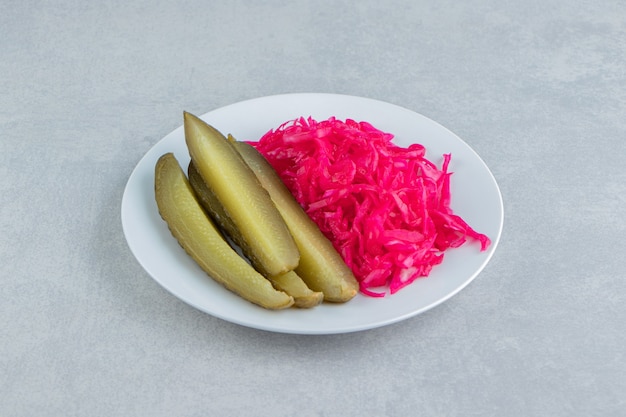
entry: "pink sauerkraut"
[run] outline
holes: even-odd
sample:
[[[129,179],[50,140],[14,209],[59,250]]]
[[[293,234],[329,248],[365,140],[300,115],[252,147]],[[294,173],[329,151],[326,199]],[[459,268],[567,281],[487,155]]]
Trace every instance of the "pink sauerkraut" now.
[[[469,238],[480,242],[483,251],[491,244],[488,237],[475,231],[450,208],[450,173],[447,169],[452,155],[444,155],[441,169],[425,158],[425,148],[417,143],[405,148],[392,144],[393,135],[379,130],[367,122],[358,122],[348,119],[344,122],[332,117],[323,121],[301,118],[287,122],[268,132],[256,142],[251,142],[275,169],[303,208],[333,244],[355,275],[360,284],[360,292],[370,296],[384,296],[377,288],[388,288],[392,294],[421,277],[428,276],[432,268],[442,262],[445,250],[462,245]]]

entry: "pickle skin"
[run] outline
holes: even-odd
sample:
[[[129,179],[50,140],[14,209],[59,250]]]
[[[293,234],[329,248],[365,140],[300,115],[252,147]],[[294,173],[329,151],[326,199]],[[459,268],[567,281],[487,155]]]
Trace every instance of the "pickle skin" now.
[[[229,135],[229,140],[258,178],[263,187],[267,190],[286,223],[300,251],[300,261],[295,270],[311,290],[323,292],[325,301],[334,302],[345,302],[351,299],[357,294],[359,286],[357,281],[350,269],[343,260],[330,241],[322,233],[319,228],[304,211],[270,164],[254,147],[247,143],[239,141]]]
[[[294,303],[293,297],[275,289],[270,282],[258,272],[230,247],[217,228],[201,207],[180,165],[172,153],[166,153],[160,157],[155,166],[155,197],[160,215],[167,224],[170,231],[181,246],[208,275],[228,289],[245,299],[264,308],[277,310],[291,307]]]
[[[300,256],[298,248],[286,224],[266,190],[262,187],[255,175],[225,137],[216,129],[190,113],[184,111],[184,126],[186,143],[193,163],[204,182],[218,200],[227,219],[220,224],[237,244],[248,251],[248,255],[256,264],[263,266],[258,270],[267,276],[276,276],[292,270],[298,265]],[[231,229],[225,228],[230,224],[235,227]]]
[[[209,189],[192,161],[188,165],[187,175],[190,185],[194,192],[200,204],[211,218],[215,221],[238,246],[242,247],[244,252],[250,251],[246,247],[246,243],[238,233],[236,227],[225,211],[223,207],[213,192]],[[259,262],[253,259],[253,265]],[[258,272],[259,269],[254,265]],[[246,255],[249,257],[252,255]]]

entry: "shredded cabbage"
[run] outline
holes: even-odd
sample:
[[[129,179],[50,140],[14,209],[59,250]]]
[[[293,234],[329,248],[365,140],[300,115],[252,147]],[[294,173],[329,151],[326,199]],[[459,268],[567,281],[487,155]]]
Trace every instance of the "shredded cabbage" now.
[[[287,122],[268,132],[255,142],[250,142],[270,163],[307,213],[331,241],[360,283],[360,291],[364,294],[377,297],[384,296],[377,288],[386,287],[392,295],[418,278],[428,276],[432,268],[442,262],[445,250],[461,246],[470,238],[480,242],[483,251],[491,244],[488,237],[475,231],[450,209],[450,154],[443,155],[442,169],[425,158],[425,147],[419,144],[412,144],[407,149],[392,143],[393,135],[379,130],[369,123],[348,119],[344,122],[333,117],[323,121],[302,117]]]

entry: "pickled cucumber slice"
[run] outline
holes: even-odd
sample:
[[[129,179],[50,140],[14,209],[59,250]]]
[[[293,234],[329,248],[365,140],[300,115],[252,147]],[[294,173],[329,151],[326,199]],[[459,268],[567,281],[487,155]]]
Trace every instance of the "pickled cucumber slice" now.
[[[184,249],[209,276],[246,300],[268,309],[283,309],[294,305],[294,298],[281,291],[277,291],[268,280],[259,273],[230,247],[214,224],[206,214],[198,202],[182,169],[172,153],[167,153],[160,157],[155,167],[155,196],[159,212],[173,235]]]
[[[312,308],[322,303],[324,296],[322,292],[315,291],[311,290],[301,278],[293,270],[288,272],[274,277],[270,277],[269,279],[276,289],[283,291],[293,297],[295,302],[294,306],[300,308]]]
[[[215,196],[224,210],[220,223],[236,244],[245,249],[253,264],[263,267],[258,270],[267,276],[276,276],[294,269],[299,264],[299,251],[284,221],[267,192],[260,184],[255,175],[228,141],[220,132],[191,113],[185,112],[184,117],[185,138],[192,161],[207,186]]]
[[[245,246],[245,242],[241,242],[241,236],[236,236],[238,233],[236,227],[213,192],[208,187],[202,178],[194,163],[190,161],[188,168],[188,180],[200,204],[210,216],[215,221],[219,224],[221,228],[225,230],[228,236],[235,236],[236,242],[239,246]],[[252,265],[258,270],[261,265]],[[246,247],[243,251],[247,251]],[[254,258],[252,261],[255,262]]]
[[[323,292],[312,291],[294,271],[289,272],[275,276],[266,276],[277,290],[281,290],[292,296],[295,302],[294,306],[301,308],[310,308],[320,304],[323,300]],[[223,208],[215,196],[206,185],[202,179],[193,162],[189,162],[188,173],[189,182],[201,206],[216,219],[216,221],[226,229],[231,230],[236,229],[234,225],[226,215]],[[254,268],[258,270],[261,266],[255,264],[251,261]],[[243,255],[247,257],[246,249],[242,248]]]
[[[312,290],[324,292],[324,301],[341,302],[347,301],[355,296],[358,290],[358,283],[352,272],[335,249],[332,244],[322,233],[319,228],[305,212],[282,181],[274,169],[260,153],[252,146],[244,142],[236,141],[234,137],[229,136],[229,140],[258,178],[263,187],[267,190],[286,223],[300,251],[300,261],[295,271]]]

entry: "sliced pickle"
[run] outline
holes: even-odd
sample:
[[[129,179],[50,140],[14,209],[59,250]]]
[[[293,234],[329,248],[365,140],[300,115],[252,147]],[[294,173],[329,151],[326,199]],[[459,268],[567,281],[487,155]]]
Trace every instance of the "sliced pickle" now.
[[[253,146],[229,136],[229,140],[255,174],[263,186],[268,192],[286,223],[300,251],[300,261],[295,271],[311,290],[323,292],[325,301],[338,302],[346,302],[355,296],[358,290],[358,283],[349,267],[345,263],[330,241],[323,235],[319,228],[304,211],[270,164]]]
[[[248,248],[246,247],[245,243],[239,235],[236,227],[230,218],[225,212],[223,207],[213,192],[208,187],[200,175],[194,163],[190,161],[188,168],[188,180],[200,204],[211,217],[218,223],[221,228],[225,230],[227,235],[241,247],[245,247],[244,251],[247,252]],[[253,265],[258,270],[259,265]],[[235,236],[234,240],[231,236]]]
[[[192,189],[181,167],[172,153],[167,153],[160,157],[155,168],[155,196],[159,212],[173,235],[184,249],[209,276],[246,300],[268,309],[285,309],[295,304],[293,297],[275,289],[272,284],[231,248],[212,221],[206,214],[198,202]]]
[[[324,296],[322,292],[315,291],[311,290],[301,278],[293,270],[288,272],[274,277],[270,277],[269,279],[276,289],[283,291],[293,297],[295,302],[294,306],[300,308],[312,308],[322,303]]]
[[[311,290],[295,272],[290,271],[276,276],[266,276],[274,286],[274,287],[285,292],[293,297],[295,301],[294,307],[306,308],[310,308],[320,304],[323,300],[323,293]],[[236,228],[225,214],[224,209],[219,202],[216,197],[206,185],[192,162],[190,162],[188,169],[189,182],[201,206],[214,217],[223,228],[231,231],[230,236]],[[258,270],[263,267],[251,260],[253,267]],[[241,248],[242,254],[248,258],[247,248]]]
[[[262,187],[255,175],[225,137],[217,130],[192,114],[184,112],[184,126],[186,143],[193,163],[204,182],[224,209],[220,217],[216,215],[216,219],[235,243],[246,250],[247,255],[255,265],[260,265],[259,271],[268,276],[276,276],[294,269],[299,264],[299,252],[286,224],[266,190]]]

